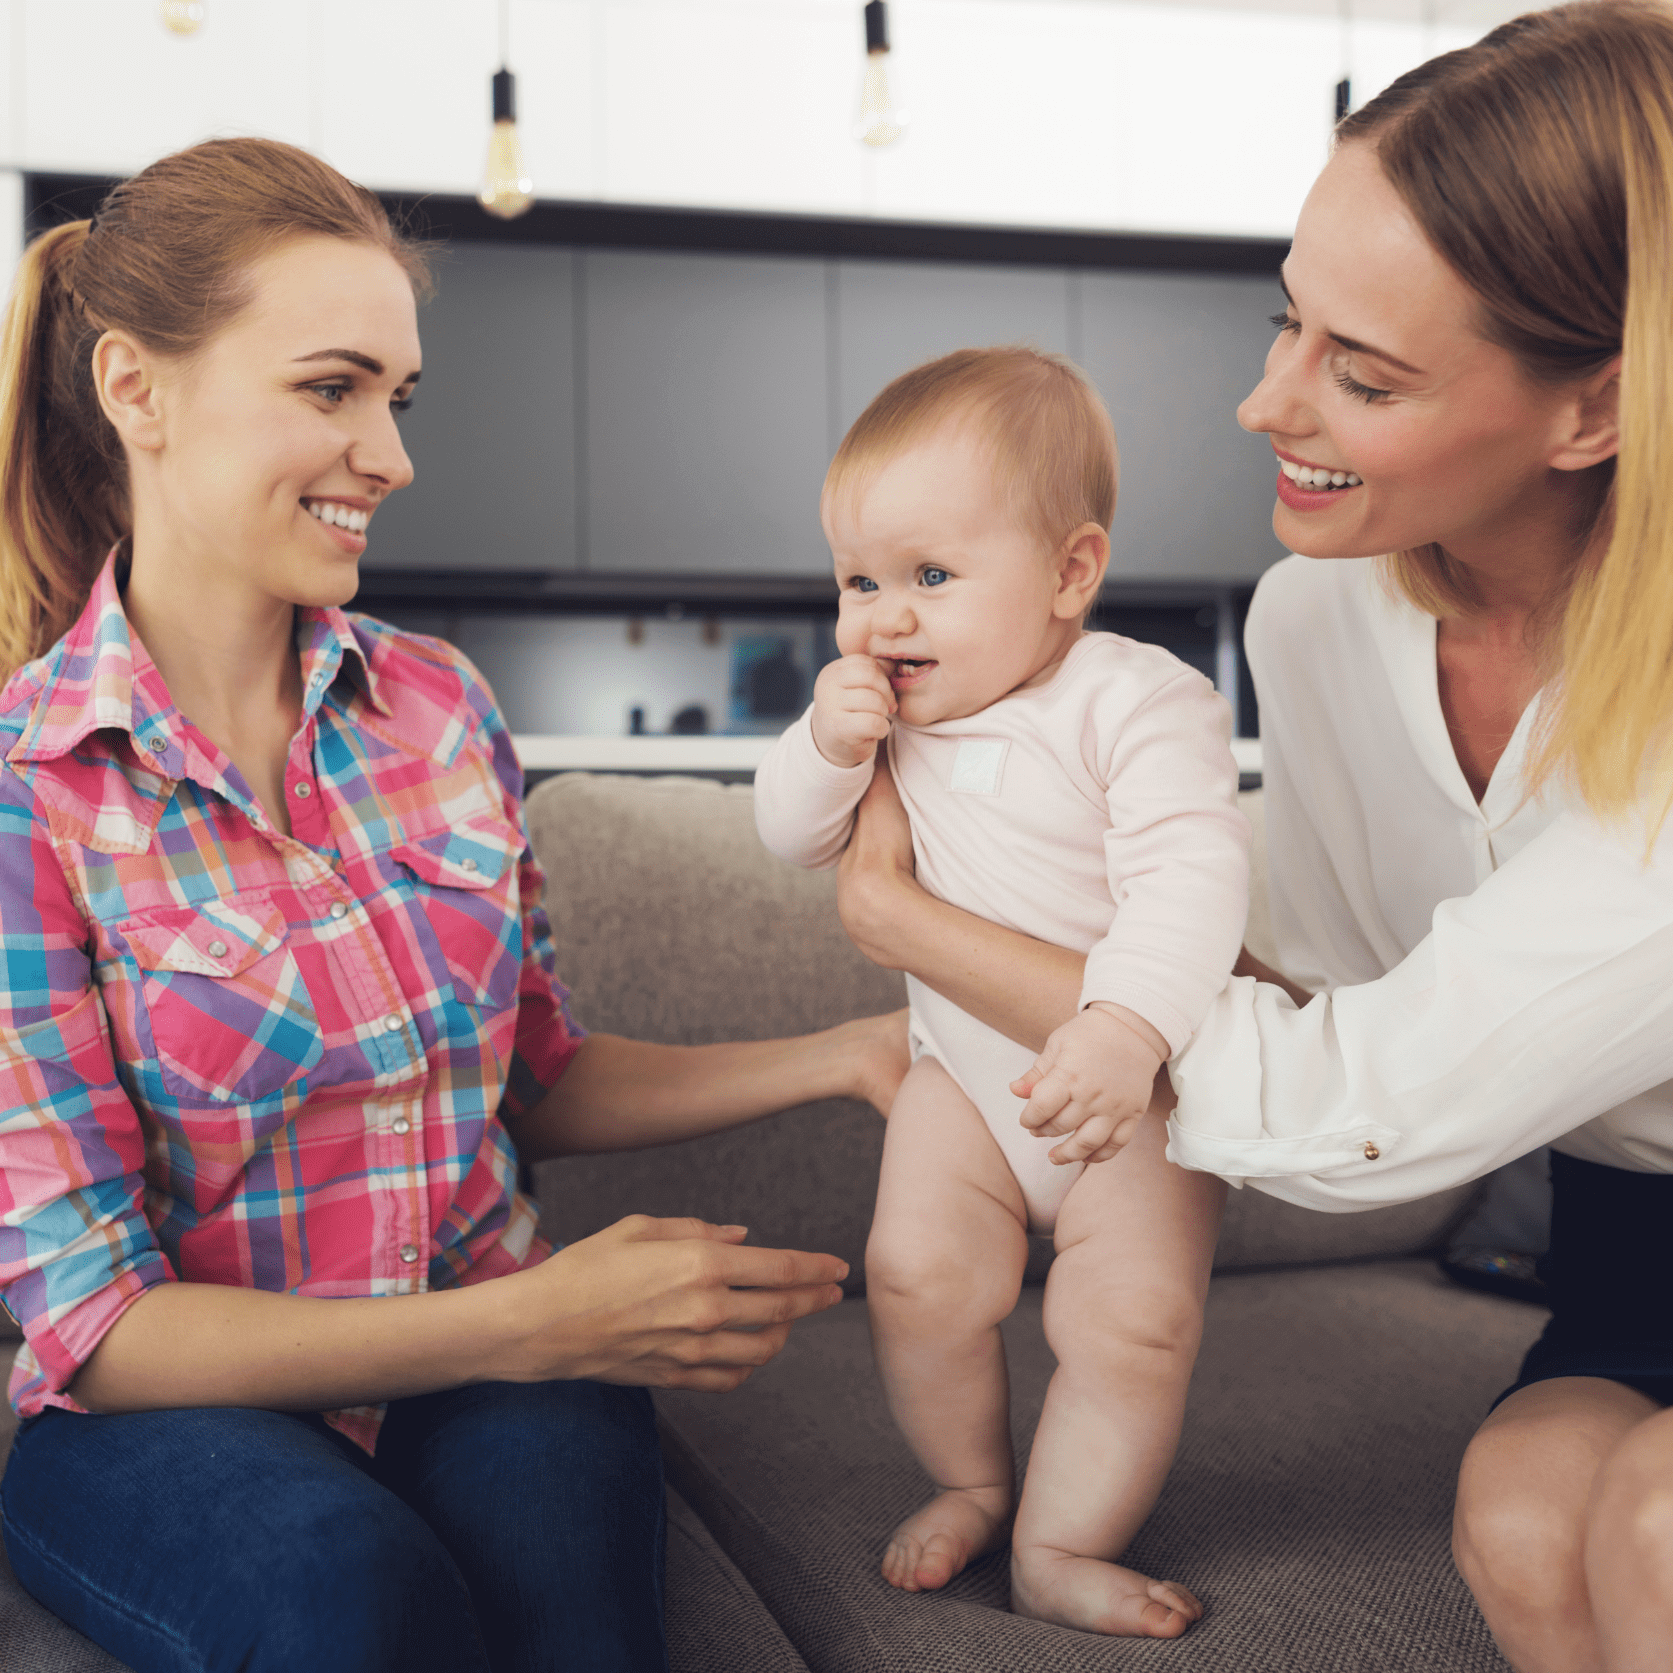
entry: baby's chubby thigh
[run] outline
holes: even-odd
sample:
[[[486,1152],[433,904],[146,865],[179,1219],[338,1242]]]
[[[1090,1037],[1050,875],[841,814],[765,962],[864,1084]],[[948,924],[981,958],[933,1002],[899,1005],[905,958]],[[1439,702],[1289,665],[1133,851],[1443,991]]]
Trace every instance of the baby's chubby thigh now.
[[[962,1333],[996,1324],[1014,1309],[1027,1256],[1027,1209],[1019,1186],[979,1112],[939,1061],[925,1054],[913,1063],[889,1113],[873,1223],[866,1254],[866,1283],[873,1314],[915,1314],[937,1335]]]
[[[1226,1191],[1218,1176],[1184,1170],[1166,1160],[1166,1121],[1152,1111],[1130,1143],[1112,1159],[1087,1166],[1073,1184],[1058,1215],[1055,1237],[1057,1255],[1048,1278],[1043,1319],[1048,1341],[1061,1364],[1089,1361],[1104,1367],[1157,1355],[1194,1360]]]

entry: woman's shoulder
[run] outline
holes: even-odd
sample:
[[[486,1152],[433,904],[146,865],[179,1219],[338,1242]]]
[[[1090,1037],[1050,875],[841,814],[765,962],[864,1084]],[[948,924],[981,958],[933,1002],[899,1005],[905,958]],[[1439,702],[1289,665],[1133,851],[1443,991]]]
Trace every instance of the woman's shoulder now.
[[[474,713],[480,722],[492,728],[503,726],[491,686],[469,657],[450,641],[404,629],[374,617],[345,610],[344,617],[358,645],[378,699],[392,710],[452,715],[455,725],[462,712]]]

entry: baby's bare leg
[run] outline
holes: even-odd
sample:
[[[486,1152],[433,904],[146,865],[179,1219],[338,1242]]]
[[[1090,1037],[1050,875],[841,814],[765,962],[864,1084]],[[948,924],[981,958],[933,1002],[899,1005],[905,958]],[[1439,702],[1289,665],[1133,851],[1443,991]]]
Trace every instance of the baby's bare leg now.
[[[998,1325],[1015,1307],[1027,1254],[1024,1205],[1016,1182],[979,1113],[937,1061],[922,1057],[908,1073],[889,1116],[876,1211],[866,1257],[867,1294],[876,1360],[893,1414],[907,1441],[941,1492],[894,1531],[882,1563],[885,1579],[907,1591],[939,1589],[974,1558],[1003,1544],[1014,1506],[1013,1465],[1008,1416],[1008,1377]]]
[[[1066,1198],[1056,1229],[1057,1254],[1044,1301],[1047,1338],[1058,1360],[1032,1451],[1012,1542],[1013,1607],[1016,1612],[1088,1632],[1175,1638],[1201,1615],[1201,1604],[1181,1585],[1159,1582],[1117,1563],[1153,1506],[1177,1448],[1186,1391],[1200,1340],[1202,1312],[1226,1186],[1214,1176],[1184,1172],[1165,1161],[1166,1126],[1152,1114],[1117,1158],[1088,1167]]]

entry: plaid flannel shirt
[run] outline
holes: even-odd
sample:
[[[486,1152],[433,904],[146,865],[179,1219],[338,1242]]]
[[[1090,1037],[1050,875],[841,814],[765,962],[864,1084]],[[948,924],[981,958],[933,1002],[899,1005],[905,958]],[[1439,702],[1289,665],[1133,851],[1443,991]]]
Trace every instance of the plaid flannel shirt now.
[[[277,832],[230,761],[180,714],[123,612],[113,554],[74,628],[0,691],[0,1294],[26,1333],[9,1392],[20,1415],[76,1404],[65,1390],[106,1331],[149,1286],[178,1279],[325,1297],[400,1295],[488,1279],[544,1259],[535,1205],[515,1191],[516,1157],[497,1111],[525,1109],[557,1080],[581,1041],[556,980],[539,870],[522,827],[520,768],[488,687],[452,647],[330,608],[297,611],[305,709],[284,776],[293,836]],[[370,1451],[382,1408],[327,1414]]]

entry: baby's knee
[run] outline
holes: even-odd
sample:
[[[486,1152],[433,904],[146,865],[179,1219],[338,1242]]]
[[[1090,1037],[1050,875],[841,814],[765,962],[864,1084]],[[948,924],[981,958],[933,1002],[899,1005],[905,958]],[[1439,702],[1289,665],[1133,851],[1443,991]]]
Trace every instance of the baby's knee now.
[[[1193,1291],[1167,1284],[1123,1286],[1112,1281],[1078,1282],[1072,1270],[1064,1271],[1062,1283],[1054,1266],[1045,1301],[1044,1326],[1048,1342],[1058,1359],[1093,1359],[1118,1363],[1125,1367],[1149,1361],[1164,1364],[1194,1360],[1202,1335],[1202,1302]]]
[[[1001,1252],[961,1248],[955,1240],[937,1236],[926,1227],[874,1225],[866,1250],[865,1277],[870,1305],[888,1310],[914,1310],[937,1319],[992,1322],[1007,1315],[1014,1306],[1020,1286],[1020,1265],[1005,1260]]]

